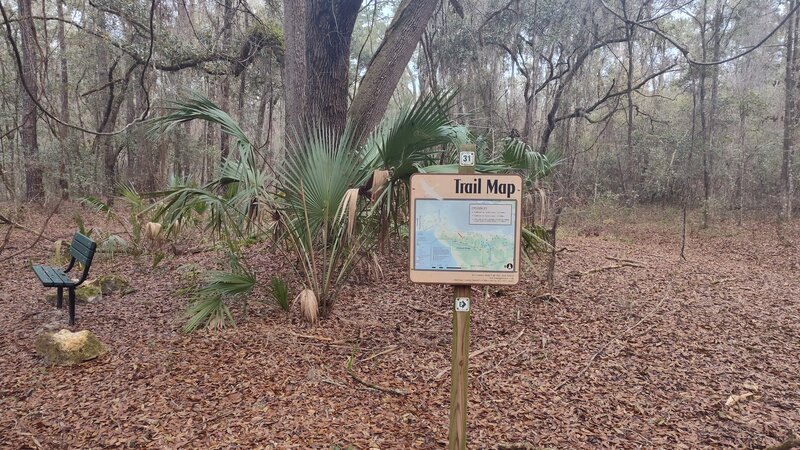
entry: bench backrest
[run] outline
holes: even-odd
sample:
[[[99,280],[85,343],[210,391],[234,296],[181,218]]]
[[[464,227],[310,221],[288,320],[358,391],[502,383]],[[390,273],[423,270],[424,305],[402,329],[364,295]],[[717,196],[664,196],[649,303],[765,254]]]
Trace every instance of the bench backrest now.
[[[71,268],[75,261],[80,262],[83,267],[83,276],[81,277],[81,281],[85,280],[92,262],[93,257],[96,251],[97,244],[89,238],[78,232],[73,237],[69,252],[74,260],[70,264]]]

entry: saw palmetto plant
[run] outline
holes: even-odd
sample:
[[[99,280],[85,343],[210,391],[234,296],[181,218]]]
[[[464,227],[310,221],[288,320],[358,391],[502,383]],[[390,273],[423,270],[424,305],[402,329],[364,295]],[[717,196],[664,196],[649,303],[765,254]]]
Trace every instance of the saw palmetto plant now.
[[[221,329],[235,323],[229,307],[226,303],[226,299],[233,299],[247,296],[256,285],[255,275],[244,266],[232,261],[230,271],[213,271],[206,274],[206,283],[196,291],[186,312],[187,320],[183,328],[184,332],[191,332],[202,326],[213,329]],[[231,255],[233,260],[237,259]]]
[[[398,224],[403,220],[407,197],[407,181],[412,174],[419,172],[456,172],[455,156],[459,145],[473,139],[465,127],[455,124],[449,115],[456,93],[446,92],[426,96],[387,119],[367,136],[356,136],[349,125],[342,134],[321,124],[310,124],[292,136],[285,163],[278,173],[269,174],[258,167],[252,143],[236,122],[210,100],[199,96],[170,104],[167,114],[152,121],[151,133],[163,133],[189,120],[204,120],[220,126],[235,142],[238,153],[224,162],[215,179],[201,186],[179,183],[164,191],[151,194],[159,200],[153,207],[156,219],[164,223],[166,233],[175,233],[193,217],[201,219],[205,231],[225,242],[233,263],[228,271],[211,273],[190,307],[187,332],[203,325],[220,328],[233,321],[225,299],[245,296],[257,282],[240,257],[240,243],[246,238],[262,231],[261,218],[266,209],[277,214],[284,241],[297,257],[304,284],[301,297],[305,317],[313,320],[330,312],[342,287],[361,260],[377,261],[373,252],[376,235],[388,239],[389,216]],[[517,139],[506,139],[497,157],[477,165],[478,172],[519,172],[529,180],[537,180],[549,174],[559,162],[555,155],[541,155]],[[541,230],[526,230],[523,237],[528,250],[537,251],[544,246]]]
[[[216,237],[222,237],[226,234],[235,238],[241,238],[258,228],[260,213],[273,199],[267,192],[273,179],[257,165],[253,145],[236,121],[211,101],[199,95],[187,100],[175,102],[166,108],[169,113],[151,121],[150,135],[167,132],[179,124],[194,120],[204,120],[220,126],[222,131],[234,140],[237,153],[225,159],[216,178],[202,186],[195,186],[188,182],[180,183],[166,190],[148,194],[160,199],[154,206],[156,219],[165,224],[165,233],[170,234],[176,232],[194,215],[204,215],[205,231]]]
[[[142,195],[131,185],[122,184],[117,186],[116,190],[118,194],[116,198],[127,206],[128,210],[128,217],[124,218],[118,214],[116,208],[112,206],[111,202],[105,202],[95,197],[88,196],[80,199],[81,203],[91,207],[106,215],[107,218],[115,221],[124,229],[129,239],[127,247],[127,252],[134,255],[139,255],[144,251],[143,244],[143,227],[148,222],[146,201]]]
[[[203,325],[210,328],[222,328],[234,322],[226,300],[246,297],[256,284],[256,279],[240,255],[241,241],[260,230],[261,211],[272,202],[272,196],[267,192],[272,178],[258,167],[251,142],[235,120],[208,99],[198,96],[189,99],[176,102],[167,107],[168,114],[152,120],[150,130],[151,135],[167,132],[179,124],[194,120],[204,120],[220,126],[234,141],[237,154],[226,159],[223,163],[216,178],[202,186],[196,186],[189,182],[177,182],[167,190],[147,194],[158,201],[151,206],[155,218],[164,224],[164,234],[175,234],[187,223],[196,222],[204,224],[203,231],[213,237],[222,241],[229,256],[229,270],[209,272],[204,285],[197,290],[187,311],[188,320],[183,331],[190,332]],[[191,221],[196,216],[202,220]]]
[[[363,166],[369,169],[371,173],[362,189],[368,193],[372,201],[372,211],[377,212],[381,241],[383,245],[388,238],[388,230],[391,220],[397,225],[401,222],[400,214],[406,205],[408,180],[413,174],[440,163],[443,158],[454,154],[458,145],[468,141],[468,133],[465,127],[454,123],[450,115],[456,94],[455,90],[439,93],[434,93],[421,97],[413,104],[400,109],[398,113],[385,119],[367,138],[361,150]]]
[[[349,128],[342,135],[337,135],[332,129],[318,125],[298,134],[293,141],[285,167],[280,177],[283,200],[280,211],[288,239],[300,262],[306,287],[314,293],[315,302],[303,302],[313,303],[323,317],[329,313],[337,297],[339,290],[344,284],[358,261],[368,252],[373,241],[372,234],[368,228],[355,229],[358,218],[367,213],[366,200],[359,200],[356,187],[362,184],[370,173],[360,162],[354,137]],[[316,317],[316,313],[307,313],[305,317]],[[307,292],[304,298],[310,298]]]

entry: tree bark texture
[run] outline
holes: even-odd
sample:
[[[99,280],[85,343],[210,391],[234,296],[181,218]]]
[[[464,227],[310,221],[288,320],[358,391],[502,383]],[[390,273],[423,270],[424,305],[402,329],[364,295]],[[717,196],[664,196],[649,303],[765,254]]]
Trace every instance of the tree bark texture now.
[[[362,80],[350,110],[350,117],[354,124],[356,131],[364,134],[368,133],[378,125],[384,114],[389,101],[425,29],[439,2],[432,0],[403,0],[398,8],[381,44],[375,53]]]
[[[341,133],[349,117],[358,133],[368,133],[380,122],[393,93],[438,3],[433,0],[402,0],[380,46],[376,51],[351,105],[348,105],[348,85],[351,36],[362,0],[312,0],[306,1],[288,0],[284,6],[285,69],[284,73],[286,116],[286,135],[288,139],[307,124],[324,124]]]
[[[305,29],[308,18],[308,6],[305,0],[285,0],[283,20],[285,48],[284,81],[286,137],[287,141],[291,139],[293,134],[301,129],[304,121],[304,110],[306,102],[306,74],[307,70]]]
[[[361,4],[361,0],[315,0],[308,3],[310,7],[306,31],[307,47],[306,53],[308,66],[307,79],[307,104],[305,109],[309,116],[310,121],[328,125],[338,131],[344,130],[348,106],[348,91],[349,65],[351,37],[356,18]]]
[[[223,19],[222,42],[223,52],[227,52],[231,47],[232,26],[234,11],[232,4],[232,0],[225,0],[224,4]],[[231,79],[227,75],[220,80],[221,94],[221,109],[231,115],[230,104],[230,87]],[[220,133],[220,152],[222,161],[228,158],[230,150],[230,140],[228,135],[224,133]]]
[[[285,3],[284,16],[285,66],[286,123],[288,139],[295,132],[303,129],[306,124],[319,124],[331,127],[338,132],[344,130],[347,115],[350,45],[353,28],[362,0],[318,0],[298,1],[290,0]]]
[[[70,123],[69,104],[69,87],[68,68],[66,51],[67,49],[66,44],[64,20],[64,9],[63,0],[57,0],[57,12],[59,20],[58,25],[58,39],[60,67],[60,92],[61,114],[64,121]],[[62,125],[59,128],[62,154],[59,165],[59,178],[58,183],[62,200],[68,199],[69,195],[69,187],[67,179],[67,168],[65,164],[67,157],[70,153],[71,144],[69,127]]]
[[[22,54],[22,78],[29,91],[22,94],[22,101],[21,142],[25,159],[26,191],[26,199],[31,200],[43,200],[44,196],[42,167],[39,160],[37,134],[38,111],[33,96],[38,96],[36,43],[35,45],[35,29],[32,15],[31,0],[19,0],[20,18],[20,39]]]
[[[800,15],[796,15],[787,23],[786,46],[785,89],[783,143],[783,157],[781,170],[782,214],[785,219],[791,219],[793,211],[794,182],[793,166],[794,156],[797,143],[797,131],[800,114],[797,107],[798,85],[798,74],[800,59],[797,52],[798,38],[798,26],[800,26]],[[798,0],[790,0],[789,9],[794,7]]]

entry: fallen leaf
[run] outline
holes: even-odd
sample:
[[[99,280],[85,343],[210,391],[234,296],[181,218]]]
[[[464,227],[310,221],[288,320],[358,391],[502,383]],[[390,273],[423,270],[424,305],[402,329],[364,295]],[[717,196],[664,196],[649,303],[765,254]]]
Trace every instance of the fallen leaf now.
[[[751,396],[754,395],[752,392],[748,392],[738,395],[733,395],[729,396],[725,404],[726,406],[730,406],[734,405],[739,402],[746,399]]]

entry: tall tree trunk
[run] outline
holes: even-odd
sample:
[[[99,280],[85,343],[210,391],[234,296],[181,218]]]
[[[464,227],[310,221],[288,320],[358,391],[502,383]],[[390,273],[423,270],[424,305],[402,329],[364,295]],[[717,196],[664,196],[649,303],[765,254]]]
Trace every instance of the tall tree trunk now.
[[[270,149],[269,145],[270,141],[270,132],[267,133],[266,141],[262,142],[264,127],[265,116],[267,113],[267,106],[269,103],[269,116],[267,125],[271,131],[271,122],[274,103],[273,101],[274,93],[274,82],[272,77],[273,73],[273,63],[271,60],[266,62],[267,66],[267,81],[263,88],[256,119],[256,134],[255,145],[263,148],[265,162],[269,160],[270,156]]]
[[[305,121],[305,109],[307,94],[307,87],[306,82],[308,67],[306,56],[307,46],[305,33],[309,12],[309,6],[305,0],[285,0],[283,20],[285,47],[284,81],[285,107],[285,123],[286,131],[285,135],[287,142],[292,139],[293,134],[300,131]]]
[[[709,103],[708,124],[707,167],[708,178],[706,191],[704,194],[707,203],[712,198],[714,189],[713,179],[714,167],[714,154],[717,125],[719,74],[720,72],[719,65],[714,65],[711,69],[710,104]],[[722,26],[723,22],[722,11],[724,0],[717,0],[715,6],[714,15],[712,21],[712,59],[716,61],[720,60],[721,54]],[[707,184],[704,180],[704,186]]]
[[[223,52],[227,52],[231,46],[232,26],[233,16],[235,11],[232,7],[232,0],[225,0],[224,5],[223,17],[222,44]],[[221,81],[221,109],[229,114],[231,113],[230,106],[230,78],[227,74]],[[230,142],[229,136],[225,133],[220,133],[220,149],[222,162],[229,156]]]
[[[69,105],[69,88],[68,69],[66,51],[67,51],[65,33],[63,0],[57,0],[58,30],[58,39],[60,66],[60,80],[59,91],[61,106],[61,113],[63,121],[68,123],[70,122]],[[70,137],[70,128],[60,124],[59,131],[61,143],[62,154],[59,165],[59,176],[58,183],[61,193],[61,199],[65,200],[69,198],[69,187],[67,179],[67,170],[65,162],[72,149],[72,143]]]
[[[301,130],[306,123],[315,123],[329,126],[339,133],[344,129],[348,105],[348,85],[351,35],[362,0],[309,0],[305,1],[289,0],[284,4],[284,29],[286,62],[285,67],[285,95],[287,136],[291,141],[291,135],[297,130]]]
[[[326,124],[339,133],[343,130],[348,117],[348,85],[351,35],[362,0],[288,0],[284,5],[286,135],[291,140],[292,134],[306,123]],[[380,46],[376,51],[349,109],[351,119],[357,132],[366,133],[372,130],[381,120],[394,91],[438,2],[434,0],[402,0]]]
[[[307,103],[305,109],[309,116],[310,121],[328,125],[338,132],[343,131],[347,116],[351,35],[362,0],[309,0],[309,14],[306,29],[307,50],[306,54],[309,71],[307,73]],[[367,80],[365,76],[362,86]]]
[[[640,185],[639,172],[640,168],[636,163],[633,144],[634,122],[633,80],[634,74],[634,44],[633,40],[634,28],[634,24],[626,24],[625,29],[627,57],[627,63],[625,67],[626,73],[626,85],[627,89],[626,100],[626,170],[630,179],[632,187],[634,190]],[[623,13],[626,20],[628,19],[628,6],[626,0],[622,0]]]
[[[115,147],[113,136],[107,135],[98,135],[95,139],[94,146],[96,151],[102,155],[103,163],[103,172],[105,181],[104,188],[104,193],[109,194],[113,193],[115,187],[117,182],[117,159],[123,147]],[[122,105],[125,98],[128,85],[128,79],[124,79],[117,87],[113,82],[109,87],[109,90],[104,118],[98,131],[105,133],[111,132],[116,126],[117,119]],[[109,73],[109,84],[113,78],[113,69]]]
[[[702,216],[701,228],[707,228],[709,223],[710,180],[709,165],[710,139],[709,114],[709,108],[706,99],[706,90],[707,68],[703,66],[698,67],[699,72],[698,101],[700,112],[702,160],[703,193]],[[708,56],[706,36],[707,14],[707,1],[703,0],[701,15],[703,19],[700,30],[701,52],[703,61],[706,61]]]
[[[740,125],[739,123],[740,135],[739,137],[740,151],[738,192],[739,202],[738,206],[739,212],[737,222],[738,226],[742,226],[744,211],[744,193],[746,154],[747,154],[746,145],[746,127],[747,109],[743,104],[740,108]]]
[[[800,26],[800,15],[796,14],[787,24],[786,47],[785,87],[783,145],[783,158],[781,170],[782,206],[782,216],[787,220],[791,219],[793,211],[794,182],[793,163],[797,140],[797,131],[800,114],[797,109],[798,84],[800,80],[798,76],[799,62],[797,47],[800,40],[798,30]],[[789,9],[794,8],[799,0],[790,0]]]
[[[19,0],[22,58],[22,78],[28,89],[22,96],[22,111],[21,142],[25,159],[26,199],[40,201],[44,199],[43,174],[39,159],[39,153],[37,137],[37,124],[38,120],[37,109],[34,98],[38,98],[37,67],[36,44],[35,45],[36,34],[32,15],[31,0]]]

